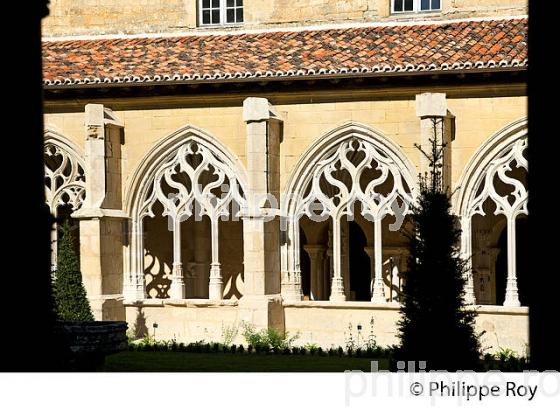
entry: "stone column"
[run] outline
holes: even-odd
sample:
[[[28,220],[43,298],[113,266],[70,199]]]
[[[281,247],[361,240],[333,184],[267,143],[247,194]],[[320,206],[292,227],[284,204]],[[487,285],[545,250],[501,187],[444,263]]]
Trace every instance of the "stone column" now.
[[[322,262],[322,257],[325,251],[325,245],[304,245],[304,249],[309,256],[310,260],[310,300],[319,300],[322,295],[321,287],[322,283],[320,283],[319,277],[322,270],[320,266]]]
[[[424,93],[416,95],[416,112],[418,117],[420,117],[420,146],[423,152],[430,154],[432,149],[432,145],[430,141],[435,137],[439,146],[445,145],[441,162],[442,179],[444,189],[451,190],[451,147],[452,142],[454,138],[455,129],[454,131],[455,118],[447,109],[446,93]],[[429,160],[425,155],[421,153],[420,162],[420,169],[421,175],[430,174],[430,164]]]
[[[371,301],[375,303],[386,303],[387,301],[385,296],[382,273],[382,221],[381,219],[376,219],[374,223],[374,264],[375,276],[373,282],[373,288]]]
[[[123,273],[124,268],[123,249],[126,241],[125,232],[127,218],[122,209],[122,166],[121,147],[123,126],[111,110],[100,104],[88,104],[85,108],[85,131],[86,135],[85,152],[86,195],[81,209],[71,215],[80,220],[80,258],[83,281],[96,320],[124,320],[123,289],[131,296],[138,298],[137,289],[138,278],[127,275],[125,284]],[[141,276],[143,281],[143,272],[134,272]]]
[[[466,281],[465,286],[465,294],[464,299],[466,304],[471,305],[476,304],[473,279],[472,266],[472,218],[468,216],[463,216],[461,219],[461,255],[467,264],[466,268],[465,277]]]
[[[333,274],[331,284],[331,294],[329,300],[337,302],[341,302],[346,300],[346,296],[344,290],[342,271],[341,239],[342,241],[341,232],[341,221],[339,216],[333,216],[332,221],[333,230],[332,234],[333,242],[332,256],[333,262]]]
[[[181,249],[181,222],[180,217],[174,216],[173,221],[173,253],[172,276],[168,294],[171,299],[183,299],[186,297],[185,284],[183,272],[183,267]]]
[[[374,254],[374,247],[370,245],[364,247],[364,250],[368,256],[370,260],[370,278],[371,276],[370,285],[370,294],[373,294],[373,288],[375,277],[375,268],[374,259],[375,261]]]
[[[516,222],[514,217],[509,217],[507,221],[507,266],[508,268],[506,284],[506,291],[504,303],[504,306],[516,307],[520,306],[520,303],[518,295],[516,266]]]
[[[223,283],[220,264],[219,261],[219,219],[214,217],[211,221],[211,245],[212,259],[209,278],[209,300],[221,300],[223,296]]]
[[[243,210],[244,268],[244,293],[239,302],[239,318],[261,328],[272,327],[284,331],[280,276],[280,232],[279,213],[280,167],[279,159],[282,130],[282,122],[272,106],[265,98],[246,98],[243,104],[243,118],[246,123],[247,136],[246,147],[247,169],[248,179],[246,189],[247,208]]]
[[[140,301],[146,298],[144,275],[144,248],[143,241],[144,237],[143,226],[143,220],[134,221],[133,219],[128,235],[128,241],[129,251],[128,266],[125,270],[125,276],[123,293],[126,301],[133,302]]]

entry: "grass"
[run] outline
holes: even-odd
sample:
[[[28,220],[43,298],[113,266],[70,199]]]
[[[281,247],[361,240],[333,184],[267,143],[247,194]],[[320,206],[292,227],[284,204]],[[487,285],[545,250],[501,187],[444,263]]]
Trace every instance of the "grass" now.
[[[346,370],[359,370],[367,372],[371,371],[371,361],[376,359],[379,363],[379,369],[388,369],[388,361],[384,358],[379,359],[348,357],[332,357],[304,355],[285,355],[210,353],[158,352],[126,351],[106,357],[104,366],[99,370],[110,372],[244,372],[342,372]]]

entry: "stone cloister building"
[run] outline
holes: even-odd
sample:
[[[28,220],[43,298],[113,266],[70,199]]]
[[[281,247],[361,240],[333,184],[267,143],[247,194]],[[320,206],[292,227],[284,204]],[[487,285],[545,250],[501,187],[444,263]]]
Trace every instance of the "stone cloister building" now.
[[[91,1],[52,1],[51,14],[44,22],[43,60],[45,99],[45,187],[48,206],[59,221],[69,220],[75,227],[83,279],[96,319],[126,320],[139,336],[157,324],[158,339],[221,341],[225,330],[239,327],[242,321],[300,334],[298,343],[344,346],[349,338],[365,340],[372,329],[380,345],[394,344],[403,272],[406,268],[408,213],[418,193],[418,176],[428,171],[428,162],[415,145],[427,149],[433,136],[446,144],[441,167],[462,232],[460,250],[469,263],[465,298],[478,311],[477,326],[486,349],[510,348],[523,352],[528,341],[528,311],[525,293],[530,263],[525,253],[527,205],[527,4],[523,1],[318,0],[257,2],[248,0],[205,0],[189,2]],[[56,267],[57,230],[52,233],[52,258]]]

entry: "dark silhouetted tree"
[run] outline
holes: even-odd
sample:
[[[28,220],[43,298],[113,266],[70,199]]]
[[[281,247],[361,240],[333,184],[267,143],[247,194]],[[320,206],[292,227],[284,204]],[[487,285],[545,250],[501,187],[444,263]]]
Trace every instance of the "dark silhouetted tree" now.
[[[78,259],[73,246],[74,239],[70,225],[66,221],[60,228],[61,236],[58,247],[56,276],[53,284],[55,304],[57,315],[60,320],[93,321],[94,319],[82,280]]]
[[[441,170],[444,144],[438,142],[438,123],[434,121],[434,136],[431,140],[431,153],[422,152],[430,161],[430,173],[420,177],[420,190],[418,199],[412,210],[412,232],[409,232],[410,252],[408,263],[408,270],[404,272],[403,303],[401,309],[401,318],[398,324],[400,344],[395,356],[397,360],[414,361],[426,361],[427,370],[477,370],[480,362],[480,345],[473,327],[476,313],[465,306],[464,295],[466,261],[462,260],[459,253],[460,230],[457,226],[456,219],[450,212],[450,193],[443,183]]]

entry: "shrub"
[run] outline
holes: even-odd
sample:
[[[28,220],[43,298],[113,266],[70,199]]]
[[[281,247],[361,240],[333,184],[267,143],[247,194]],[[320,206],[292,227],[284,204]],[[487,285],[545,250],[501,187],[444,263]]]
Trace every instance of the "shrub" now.
[[[299,333],[291,337],[288,332],[279,332],[278,330],[271,328],[256,331],[254,326],[245,322],[242,323],[243,330],[242,334],[248,344],[253,346],[257,352],[263,351],[268,352],[271,350],[289,348],[292,344],[299,336]]]
[[[82,282],[82,276],[80,270],[78,258],[74,250],[74,239],[72,234],[72,230],[67,221],[60,227],[60,237],[58,244],[57,265],[53,287],[53,293],[57,317],[62,320],[75,321],[93,321],[94,319],[84,286]]]
[[[464,297],[465,277],[468,267],[467,262],[460,257],[459,247],[461,231],[457,226],[457,219],[451,212],[450,194],[444,186],[440,167],[444,146],[438,141],[437,120],[433,121],[434,136],[431,141],[431,155],[422,151],[430,162],[430,174],[420,178],[420,190],[416,205],[412,205],[412,232],[408,233],[409,245],[408,272],[403,272],[404,282],[401,312],[401,318],[398,323],[399,335],[401,343],[398,353],[398,360],[411,361],[426,360],[426,370],[436,369],[452,371],[463,370],[477,370],[480,354],[480,344],[474,326],[476,312],[471,309],[467,309]],[[438,337],[425,337],[438,334]]]
[[[222,323],[222,334],[223,344],[227,346],[230,346],[237,335],[239,330],[237,325],[233,324],[230,326],[226,325],[225,327]]]

